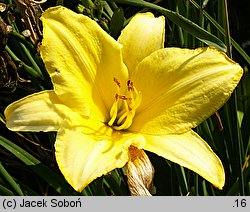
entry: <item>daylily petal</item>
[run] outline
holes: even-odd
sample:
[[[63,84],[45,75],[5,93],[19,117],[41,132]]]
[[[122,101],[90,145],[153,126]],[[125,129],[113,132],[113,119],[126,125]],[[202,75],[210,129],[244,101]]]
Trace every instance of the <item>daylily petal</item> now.
[[[224,186],[225,180],[225,175],[223,166],[220,160],[205,141],[201,138],[195,132],[191,131],[183,134],[178,134],[162,136],[155,136],[145,135],[146,140],[146,144],[144,149],[150,151],[159,155],[169,160],[187,168],[195,172],[207,180],[211,183],[216,187],[220,189]]]
[[[113,103],[117,86],[113,81],[114,77],[120,80],[127,80],[127,70],[122,61],[121,50],[121,45],[106,33],[97,23],[86,16],[76,13],[64,7],[59,6],[48,9],[44,12],[41,19],[43,23],[43,39],[41,49],[40,49],[42,58],[53,82],[54,90],[63,103],[79,113],[101,121],[108,121],[109,115],[109,111]]]
[[[130,72],[134,71],[138,63],[147,56],[153,52],[159,49],[164,47],[165,33],[165,20],[164,16],[162,16],[155,18],[153,14],[149,12],[145,13],[139,13],[134,16],[126,27],[122,30],[121,34],[117,41],[123,45],[123,59]]]
[[[108,127],[100,122],[95,121],[88,119],[84,119],[77,117],[73,117],[71,121],[67,121],[58,132],[55,145],[56,153],[56,159],[59,167],[64,176],[69,183],[75,190],[80,191],[82,190],[95,179],[111,171],[116,168],[120,168],[124,166],[128,160],[128,149],[130,145],[145,145],[144,137],[131,134],[125,134],[117,131],[113,131],[112,128]]]
[[[61,103],[61,102],[56,95],[53,90],[47,90],[49,91],[44,91],[27,96],[11,104],[6,108],[4,112],[6,119],[6,125],[10,130],[17,131],[54,131],[58,130],[59,126],[66,115],[70,114],[72,112],[71,109]]]
[[[133,124],[129,130],[151,134],[183,133],[196,126],[211,115],[224,104],[237,85],[242,75],[243,71],[241,67],[230,59],[224,54],[212,48],[201,48],[194,50],[174,48],[165,48],[157,51],[146,58],[139,64],[137,69],[132,77],[135,87],[142,92],[142,100],[141,104],[136,111],[136,116],[134,117]]]

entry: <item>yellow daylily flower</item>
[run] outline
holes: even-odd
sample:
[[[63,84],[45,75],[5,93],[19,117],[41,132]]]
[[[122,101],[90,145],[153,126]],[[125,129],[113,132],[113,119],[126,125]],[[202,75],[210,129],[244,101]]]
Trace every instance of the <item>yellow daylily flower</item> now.
[[[243,72],[242,68],[223,53],[213,48],[184,49],[178,48],[164,48],[165,21],[163,16],[155,18],[152,13],[139,13],[132,18],[129,24],[125,27],[117,41],[108,35],[96,22],[81,14],[77,14],[66,8],[59,6],[47,9],[43,14],[41,19],[43,23],[43,39],[41,49],[41,55],[53,84],[53,90],[48,90],[30,95],[9,105],[5,110],[6,124],[10,130],[21,131],[57,131],[55,146],[55,154],[58,165],[63,175],[76,191],[81,191],[96,178],[106,174],[114,169],[123,167],[130,160],[129,148],[134,147],[152,152],[194,171],[220,189],[225,185],[225,175],[222,163],[206,142],[191,129],[210,116],[225,103],[239,82]]]

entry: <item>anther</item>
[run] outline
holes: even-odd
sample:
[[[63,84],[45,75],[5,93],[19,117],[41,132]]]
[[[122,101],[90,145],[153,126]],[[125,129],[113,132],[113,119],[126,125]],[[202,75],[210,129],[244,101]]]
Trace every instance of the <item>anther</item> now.
[[[128,98],[124,95],[119,95],[119,98],[122,100],[127,100]]]
[[[134,83],[130,80],[128,80],[127,83],[128,91],[134,91]]]
[[[116,94],[115,98],[117,99],[126,100],[131,100],[131,98],[127,97],[124,95],[122,95]]]
[[[115,95],[115,100],[110,110],[110,120],[108,123],[108,125],[113,127],[113,129],[118,130],[124,130],[130,127],[132,123],[133,119],[135,115],[135,110],[137,109],[141,102],[141,93],[137,91],[137,90],[134,86],[134,85],[133,81],[129,80],[127,82],[127,90],[126,95],[121,95],[120,93],[121,81],[114,77],[113,79],[117,86],[117,91]]]
[[[116,83],[118,87],[121,87],[121,83],[119,79],[118,81],[118,79],[114,77],[114,79],[113,79],[115,83]]]

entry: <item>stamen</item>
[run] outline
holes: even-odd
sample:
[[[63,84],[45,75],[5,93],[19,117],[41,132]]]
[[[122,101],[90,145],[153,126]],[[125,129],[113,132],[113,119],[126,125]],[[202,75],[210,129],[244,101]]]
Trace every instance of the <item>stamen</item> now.
[[[118,115],[118,117],[120,117],[117,122],[117,125],[121,125],[121,124],[123,121],[128,115],[128,114],[131,110],[131,109],[128,104],[127,101],[124,101],[124,108]]]
[[[141,92],[138,92],[134,86],[134,83],[130,80],[127,81],[127,84],[128,96],[119,94],[121,85],[121,83],[118,79],[114,78],[114,81],[118,87],[117,93],[115,96],[115,100],[112,106],[110,111],[110,115],[111,119],[108,123],[108,125],[113,127],[116,130],[123,130],[128,128],[131,126],[133,119],[135,115],[135,111],[139,106],[141,102],[142,98]],[[122,102],[123,100],[123,105],[119,104],[120,99]]]
[[[115,83],[116,83],[118,87],[121,87],[121,83],[118,79],[114,77],[114,79],[113,79]]]
[[[130,80],[127,81],[128,91],[133,91],[134,89],[133,82]]]
[[[116,97],[122,100],[129,100],[129,98],[124,95],[122,95],[116,94]]]
[[[112,126],[114,123],[117,117],[117,110],[118,106],[117,108],[118,102],[118,100],[117,97],[111,108],[110,112],[110,116],[111,118],[109,122],[108,123],[109,126]]]
[[[118,126],[114,126],[112,127],[116,130],[121,130],[126,129],[130,127],[132,123],[134,115],[135,115],[135,111],[131,111],[125,114],[127,115],[126,118],[126,119],[122,125]]]
[[[123,113],[122,117],[121,115],[117,122],[117,124],[118,126],[122,124],[121,123],[125,120],[126,117],[127,119],[128,113],[129,112],[124,112],[126,113]]]

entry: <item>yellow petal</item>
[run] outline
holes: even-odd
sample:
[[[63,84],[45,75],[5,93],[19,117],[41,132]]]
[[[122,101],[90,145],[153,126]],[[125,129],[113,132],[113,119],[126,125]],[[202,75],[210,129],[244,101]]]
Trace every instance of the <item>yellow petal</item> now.
[[[118,37],[118,42],[123,45],[123,59],[128,68],[129,72],[132,72],[140,61],[153,52],[161,48],[163,48],[164,44],[165,28],[165,21],[164,16],[162,16],[155,18],[153,14],[149,12],[145,13],[139,13],[134,16],[129,23],[123,30],[119,38]]]
[[[243,71],[241,67],[230,59],[224,54],[212,48],[201,48],[194,50],[174,48],[168,48],[159,50],[143,60],[139,65],[132,78],[132,79],[137,90],[142,92],[142,101],[137,110],[130,130],[134,131],[138,131],[149,134],[154,134],[183,133],[196,126],[211,115],[223,105],[230,96],[241,78]]]
[[[100,122],[95,121],[88,119],[82,119],[79,117],[72,117],[72,119],[67,121],[58,132],[55,145],[56,155],[56,159],[60,169],[65,178],[74,189],[78,191],[82,190],[96,178],[106,174],[116,168],[120,168],[124,166],[128,160],[128,147],[132,144],[144,143],[144,138],[136,135],[122,133],[117,131],[113,131],[112,128],[108,127]]]
[[[6,125],[10,130],[17,131],[56,131],[59,127],[59,126],[66,115],[72,113],[71,109],[61,103],[54,92],[55,91],[41,91],[43,92],[36,93],[25,97],[11,104],[6,108],[4,112],[6,119]]]
[[[186,133],[177,135],[177,134],[172,135],[160,136],[145,136],[146,140],[146,144],[144,149],[150,151],[159,155],[169,160],[187,168],[195,172],[207,180],[211,183],[216,187],[220,189],[224,186],[225,180],[225,175],[223,166],[220,160],[212,150],[203,139],[198,136],[195,132],[191,131]]]
[[[108,121],[109,115],[109,111],[113,103],[117,86],[113,81],[114,77],[120,80],[127,80],[127,70],[122,61],[121,50],[121,45],[106,33],[97,23],[86,16],[76,13],[64,7],[59,6],[50,8],[44,12],[41,19],[43,23],[43,39],[41,49],[41,55],[43,60],[52,80],[55,91],[62,102],[74,110],[83,115],[90,116],[94,119],[102,121]]]

